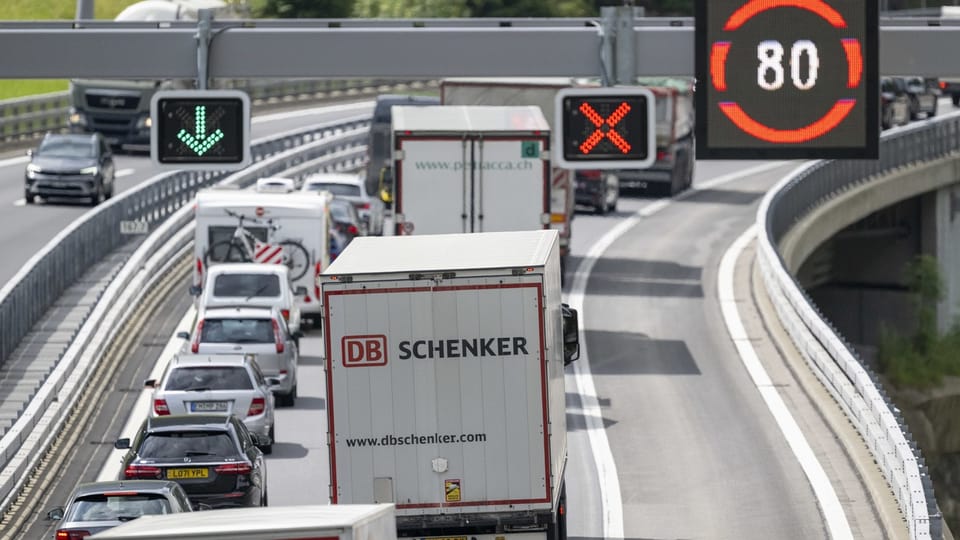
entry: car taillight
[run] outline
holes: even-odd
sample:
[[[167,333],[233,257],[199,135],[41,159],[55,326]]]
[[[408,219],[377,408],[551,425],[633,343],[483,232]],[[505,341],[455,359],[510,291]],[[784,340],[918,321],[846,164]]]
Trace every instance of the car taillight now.
[[[163,399],[154,399],[154,403],[153,406],[155,415],[161,416],[170,415],[169,408],[167,402]]]
[[[940,81],[939,84],[939,86],[941,90],[946,89],[946,83],[942,81]]]
[[[289,322],[289,319],[290,311],[286,309],[282,309],[284,310],[281,310],[281,315],[283,316],[284,320]]]
[[[84,530],[65,530],[61,529],[56,531],[56,540],[80,540],[91,536],[91,532]]]
[[[367,210],[371,207],[369,202],[365,202],[363,203],[356,203],[355,206],[358,209]]]
[[[203,271],[203,264],[202,259],[198,257],[196,260],[196,265],[197,281],[196,285],[199,286],[202,284],[203,280],[202,281]]]
[[[252,467],[247,463],[229,463],[215,467],[214,471],[218,474],[223,475],[242,475],[252,473]]]
[[[162,476],[162,471],[159,467],[144,465],[131,464],[127,466],[124,472],[124,477],[127,479],[160,479]]]
[[[355,236],[359,234],[359,230],[358,229],[355,225],[351,224],[347,227],[347,232],[352,235],[356,235]]]
[[[255,397],[252,401],[247,413],[247,416],[254,416],[259,415],[264,413],[265,407],[265,399],[261,397]]]
[[[284,353],[284,345],[282,337],[280,331],[279,325],[275,319],[271,319],[272,324],[274,333],[276,349],[276,353]]]
[[[193,341],[191,345],[191,353],[198,353],[199,348],[199,344],[203,326],[205,321],[201,319],[198,324],[196,329],[195,334]]]
[[[582,179],[591,180],[601,180],[601,170],[583,170],[579,171],[579,175]]]
[[[661,161],[666,160],[668,157],[668,152],[660,150],[658,150],[656,158],[656,160]]]

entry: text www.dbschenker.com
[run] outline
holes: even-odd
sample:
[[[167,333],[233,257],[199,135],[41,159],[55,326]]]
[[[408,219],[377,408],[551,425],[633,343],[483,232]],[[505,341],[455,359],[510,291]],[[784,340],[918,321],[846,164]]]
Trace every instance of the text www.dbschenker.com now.
[[[414,434],[403,436],[386,435],[379,438],[347,438],[346,443],[348,447],[384,446],[394,446],[415,445],[460,443],[485,442],[487,438],[486,434],[461,434],[460,435],[448,434],[418,435]]]

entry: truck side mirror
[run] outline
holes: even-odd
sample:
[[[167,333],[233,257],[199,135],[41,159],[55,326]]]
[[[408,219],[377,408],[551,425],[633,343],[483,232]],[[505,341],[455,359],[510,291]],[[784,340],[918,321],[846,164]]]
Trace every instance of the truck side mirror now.
[[[562,318],[563,322],[564,366],[568,365],[579,358],[580,354],[578,313],[577,310],[571,308],[565,303],[561,305]]]

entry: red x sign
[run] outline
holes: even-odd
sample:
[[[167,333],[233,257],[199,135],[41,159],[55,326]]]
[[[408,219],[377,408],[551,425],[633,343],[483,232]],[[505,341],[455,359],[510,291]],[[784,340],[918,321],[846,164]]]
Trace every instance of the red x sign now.
[[[631,150],[631,145],[625,140],[613,129],[616,125],[630,111],[630,107],[626,102],[621,102],[620,104],[609,117],[603,118],[589,103],[583,102],[579,109],[582,114],[584,114],[597,129],[580,145],[581,152],[588,155],[604,137],[609,138],[617,147],[622,153],[626,154]],[[609,126],[605,132],[603,129],[604,125]]]

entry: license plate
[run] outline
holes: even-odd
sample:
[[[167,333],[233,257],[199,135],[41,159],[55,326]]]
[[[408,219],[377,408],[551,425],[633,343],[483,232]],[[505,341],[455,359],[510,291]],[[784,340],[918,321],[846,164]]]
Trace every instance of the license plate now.
[[[227,402],[223,401],[211,402],[213,401],[206,401],[202,402],[191,402],[191,412],[225,412],[228,410],[228,406]]]
[[[209,472],[207,468],[176,468],[176,469],[167,469],[167,479],[198,479],[208,478]]]

